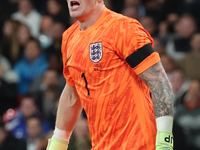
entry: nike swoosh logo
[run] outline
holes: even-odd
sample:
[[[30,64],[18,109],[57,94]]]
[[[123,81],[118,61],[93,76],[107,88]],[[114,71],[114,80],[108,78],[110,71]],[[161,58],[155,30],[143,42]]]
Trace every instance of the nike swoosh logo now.
[[[72,55],[71,54],[67,60],[67,62],[68,62]]]

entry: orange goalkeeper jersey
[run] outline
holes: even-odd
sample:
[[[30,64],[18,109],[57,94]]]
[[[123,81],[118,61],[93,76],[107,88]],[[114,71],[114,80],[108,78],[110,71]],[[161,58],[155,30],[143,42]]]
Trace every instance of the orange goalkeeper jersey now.
[[[150,92],[148,88],[142,80],[137,76],[141,73],[156,63],[160,60],[158,53],[154,52],[147,56],[133,68],[126,62],[126,58],[145,45],[151,43],[153,47],[153,41],[151,37],[138,21],[113,12],[104,7],[104,9],[100,18],[94,25],[85,31],[81,31],[78,22],[74,24],[67,30],[63,33],[62,50],[64,68],[63,73],[69,86],[75,86],[88,118],[88,124],[92,142],[92,150],[155,150],[156,125],[152,101],[150,97]]]

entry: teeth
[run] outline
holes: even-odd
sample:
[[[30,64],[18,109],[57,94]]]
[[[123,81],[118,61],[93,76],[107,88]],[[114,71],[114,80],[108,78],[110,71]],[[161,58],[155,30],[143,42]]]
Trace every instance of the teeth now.
[[[79,3],[77,2],[71,2],[71,5],[79,5]]]

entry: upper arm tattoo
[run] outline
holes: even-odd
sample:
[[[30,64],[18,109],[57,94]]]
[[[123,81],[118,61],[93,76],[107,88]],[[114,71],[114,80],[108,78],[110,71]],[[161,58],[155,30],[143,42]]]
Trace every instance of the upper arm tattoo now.
[[[158,117],[169,115],[169,116],[173,116],[173,94],[171,84],[169,81],[163,68],[161,62],[159,62],[154,65],[139,75],[139,76],[146,84],[149,88],[151,92],[153,101],[154,111],[156,119]]]

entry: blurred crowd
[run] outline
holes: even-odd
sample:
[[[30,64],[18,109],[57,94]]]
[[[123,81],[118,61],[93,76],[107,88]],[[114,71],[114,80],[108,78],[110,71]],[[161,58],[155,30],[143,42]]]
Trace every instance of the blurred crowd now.
[[[66,0],[0,0],[0,85],[0,150],[44,150],[47,144],[47,140],[52,134],[55,124],[55,119],[59,97],[65,84],[65,80],[62,74],[62,62],[61,49],[62,33],[71,25],[76,21],[69,16]],[[107,7],[116,12],[138,20],[154,39],[154,48],[160,55],[163,66],[172,84],[174,95],[174,104],[175,108],[174,117],[174,125],[173,132],[175,141],[174,146],[175,150],[200,150],[200,31],[200,0],[104,0]],[[87,124],[87,118],[83,110],[83,112],[76,125],[70,141],[69,150],[89,150],[91,147],[91,141]]]

